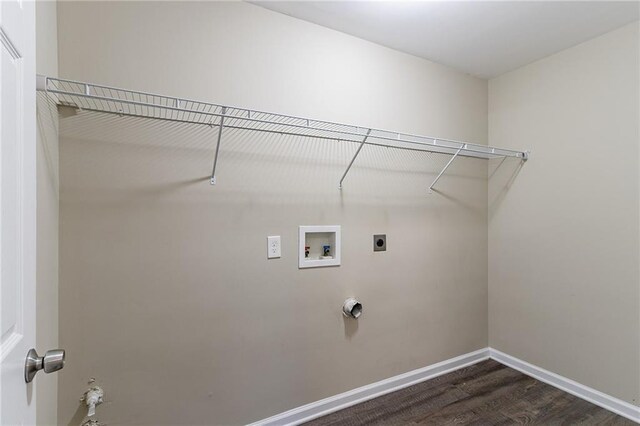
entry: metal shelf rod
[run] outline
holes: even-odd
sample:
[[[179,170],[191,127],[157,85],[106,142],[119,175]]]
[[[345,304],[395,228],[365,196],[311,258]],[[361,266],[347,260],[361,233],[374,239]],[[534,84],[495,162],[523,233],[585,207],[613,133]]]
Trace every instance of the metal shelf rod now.
[[[37,81],[37,90],[52,94],[58,104],[96,112],[191,124],[206,125],[218,128],[211,178],[211,184],[216,185],[216,172],[223,129],[230,129],[358,143],[358,148],[338,183],[341,190],[343,182],[365,144],[397,149],[453,155],[437,176],[429,188],[429,193],[457,156],[486,159],[514,157],[527,162],[529,155],[528,151],[519,151],[492,147],[447,139],[401,133],[345,124],[285,115],[197,101],[176,97],[172,97],[70,80],[38,76]]]
[[[211,179],[210,184],[215,185],[216,183],[216,170],[219,152],[224,124],[224,120],[225,116],[226,108],[223,107],[218,131],[217,140],[213,165]]]
[[[309,122],[313,122],[326,125],[347,127],[365,129],[369,129],[373,132],[380,132],[424,139],[429,139],[435,142],[439,141],[457,144],[465,144],[488,148],[484,145],[474,144],[457,140],[418,135],[385,130],[336,122],[332,122],[321,120],[312,120],[308,118],[267,112],[258,110],[252,110],[244,108],[227,105],[226,108],[246,112],[250,119],[252,114],[262,114],[295,119],[308,122],[306,127],[309,127]],[[48,87],[48,81],[69,83],[79,85],[86,85],[97,88],[123,92],[133,95],[140,95],[163,98],[168,97],[147,92],[137,91],[90,83],[80,82],[80,81],[39,76],[46,79],[46,91],[53,93],[62,93],[74,96],[79,93],[59,91]],[[184,98],[181,98],[182,101],[189,103],[217,106],[223,106]],[[505,152],[520,153],[522,151],[517,151],[505,149],[498,149]],[[122,99],[108,98],[108,100],[121,103]],[[167,106],[153,105],[153,107],[164,108]],[[391,141],[397,139],[387,138]],[[364,134],[355,134],[364,136]],[[185,111],[183,108],[179,110]]]
[[[197,111],[174,107],[166,105],[159,105],[122,99],[118,99],[100,96],[54,90],[48,90],[48,92],[63,95],[102,100],[109,102],[118,102],[127,104],[152,108],[166,109],[179,112],[198,114],[212,117],[213,118],[222,117],[224,114],[218,113]],[[282,125],[295,128],[315,131],[335,133],[352,136],[363,136],[362,134],[348,131],[326,129],[287,123],[283,123],[239,116],[224,115],[229,119],[245,121],[261,124]],[[435,139],[431,143],[427,141],[421,142],[375,135],[374,138],[379,139],[411,144],[443,148],[456,149],[454,147],[438,145],[435,141],[465,144],[463,143],[441,139]],[[502,150],[506,154],[500,154],[489,152],[483,145],[475,145],[486,149],[465,148],[465,151],[490,155],[520,157],[519,152],[507,150]],[[212,123],[181,120],[183,122],[198,124],[217,125]],[[260,131],[260,129],[238,126],[235,127],[239,129]],[[147,118],[157,118],[153,116],[147,116],[138,114],[137,116]],[[288,132],[280,132],[283,134],[300,135]],[[107,112],[95,108],[92,111]],[[391,147],[402,149],[402,147],[388,145]],[[336,137],[335,139],[342,140],[345,139]],[[317,137],[324,138],[322,135]]]
[[[225,106],[180,99],[180,104],[194,104],[210,108],[206,111],[174,106],[168,104],[157,104],[118,97],[97,95],[93,89],[90,95],[86,95],[86,90],[80,91],[63,90],[56,87],[50,87],[50,82],[66,82],[71,84],[117,91],[132,95],[143,96],[167,100],[171,99],[174,105],[176,98],[169,98],[144,92],[139,92],[85,83],[69,80],[47,78],[46,88],[47,92],[64,96],[81,98],[102,101],[115,104],[124,104],[158,110],[167,110],[172,112],[213,118],[222,116],[219,112],[211,111],[211,108],[221,108]],[[499,149],[447,139],[392,132],[371,128],[370,138],[399,143],[417,145],[423,147],[434,147],[432,152],[441,153],[448,153],[460,146],[467,146],[462,150],[462,155],[482,158],[497,158],[506,156],[527,159],[524,152],[505,149]],[[227,111],[234,110],[247,114],[241,115],[227,113],[226,118],[230,120],[237,120],[259,125],[285,126],[289,128],[343,135],[363,137],[363,133],[352,131],[363,127],[317,120],[311,120],[294,116],[288,116],[226,106]],[[329,128],[307,125],[302,125],[280,120],[302,120],[306,122],[334,127]],[[260,114],[275,117],[280,121],[258,119],[253,117]],[[346,137],[330,136],[317,136],[326,139],[346,140]],[[233,126],[239,129],[252,130],[260,130],[254,128],[242,126]],[[180,120],[200,124],[213,124],[205,122],[192,120]],[[91,110],[102,112],[112,112],[107,109],[91,108]],[[142,117],[151,118],[159,118],[153,115],[136,114]],[[300,135],[295,132],[283,132],[282,134]],[[402,146],[388,145],[393,148],[406,149]],[[395,137],[384,136],[395,133]],[[301,136],[313,136],[305,133]],[[410,140],[413,138],[422,140]],[[454,144],[455,146],[445,145]]]
[[[460,147],[452,157],[447,163],[432,183],[429,188],[429,193],[431,193],[433,189],[434,186],[449,167],[460,153],[463,148],[464,147]]]
[[[265,129],[260,129],[234,126],[226,124],[223,127],[230,129],[282,135],[303,137],[353,143],[363,143],[358,140],[327,136],[287,132]],[[102,110],[90,108],[82,108],[83,111],[95,112],[116,115],[122,117],[129,117],[150,119],[150,117],[138,114]],[[184,124],[200,125],[210,127],[218,127],[220,124],[212,124],[205,122],[195,122],[170,118],[154,117],[154,120],[174,122]],[[442,146],[442,151],[434,151],[431,149],[424,149],[409,147],[403,147],[399,149],[417,152],[433,152],[452,155],[455,153],[456,148],[451,148]],[[388,148],[398,148],[398,146],[375,142],[369,140],[364,144]],[[463,157],[478,158],[477,156],[467,156],[462,153],[459,156]]]
[[[342,189],[342,185],[343,181],[348,173],[355,160],[359,154],[362,148],[366,142],[371,132],[370,128],[362,141],[346,169],[339,182],[339,189]]]

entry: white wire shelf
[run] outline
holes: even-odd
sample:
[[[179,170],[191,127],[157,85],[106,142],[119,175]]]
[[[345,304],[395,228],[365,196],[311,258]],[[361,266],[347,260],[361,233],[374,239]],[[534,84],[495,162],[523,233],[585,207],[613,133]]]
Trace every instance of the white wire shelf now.
[[[53,95],[57,104],[85,110],[104,113],[210,126],[218,129],[217,140],[211,183],[215,185],[215,172],[220,144],[224,128],[352,142],[360,143],[357,151],[340,181],[340,187],[350,168],[364,145],[373,145],[399,149],[422,151],[454,155],[430,187],[434,185],[455,158],[461,156],[485,159],[512,157],[527,161],[529,152],[497,148],[455,140],[409,134],[266,112],[242,108],[117,88],[90,83],[42,76],[38,76],[37,89]]]

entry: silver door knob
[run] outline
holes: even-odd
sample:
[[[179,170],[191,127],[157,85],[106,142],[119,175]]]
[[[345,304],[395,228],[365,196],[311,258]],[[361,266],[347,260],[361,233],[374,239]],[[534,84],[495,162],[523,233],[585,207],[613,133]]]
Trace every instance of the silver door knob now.
[[[51,373],[60,370],[64,367],[65,357],[65,351],[61,349],[48,350],[43,357],[39,357],[35,349],[31,348],[28,352],[25,363],[25,380],[27,383],[31,382],[36,374],[40,370],[44,370],[45,373]]]

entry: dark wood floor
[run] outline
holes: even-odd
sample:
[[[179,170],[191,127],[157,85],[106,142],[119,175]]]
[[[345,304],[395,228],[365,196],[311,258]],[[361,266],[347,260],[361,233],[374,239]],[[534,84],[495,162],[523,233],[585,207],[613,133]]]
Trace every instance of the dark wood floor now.
[[[360,404],[307,423],[311,426],[350,425],[500,425],[523,424],[550,425],[636,425],[633,422],[532,378],[492,360],[488,360],[471,366]]]

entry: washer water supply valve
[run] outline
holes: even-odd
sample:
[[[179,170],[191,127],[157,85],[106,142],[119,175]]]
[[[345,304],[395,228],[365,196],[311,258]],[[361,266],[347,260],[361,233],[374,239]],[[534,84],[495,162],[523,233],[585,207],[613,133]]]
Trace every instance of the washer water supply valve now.
[[[353,298],[349,298],[344,302],[343,309],[343,313],[346,317],[357,319],[362,313],[362,305],[357,299]]]
[[[88,407],[88,412],[87,416],[90,417],[95,415],[95,407],[103,402],[104,393],[103,389],[97,386],[91,388],[86,392],[81,400],[85,402]]]

